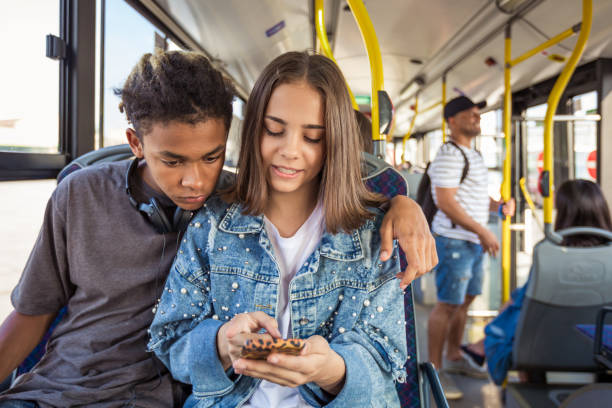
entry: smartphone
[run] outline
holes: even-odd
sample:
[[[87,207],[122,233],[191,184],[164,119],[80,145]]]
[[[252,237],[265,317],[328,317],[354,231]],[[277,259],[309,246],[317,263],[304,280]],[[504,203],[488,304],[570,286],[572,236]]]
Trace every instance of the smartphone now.
[[[294,355],[298,355],[305,346],[305,341],[301,339],[248,339],[242,349],[241,356],[243,358],[262,360],[267,358],[270,353],[275,352]]]

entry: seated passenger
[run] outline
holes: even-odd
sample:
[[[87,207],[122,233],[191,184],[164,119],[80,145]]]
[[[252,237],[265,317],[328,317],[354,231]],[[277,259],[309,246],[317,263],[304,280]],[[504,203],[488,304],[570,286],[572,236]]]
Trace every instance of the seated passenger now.
[[[557,212],[555,224],[555,230],[560,230],[572,227],[593,227],[612,231],[612,224],[609,207],[599,186],[591,181],[583,180],[570,180],[563,183],[557,191],[555,201]],[[504,305],[501,313],[489,324],[485,328],[484,350],[490,375],[496,384],[500,384],[505,380],[508,371],[512,365],[512,349],[516,329],[527,286],[527,283],[512,293],[512,299]],[[605,238],[597,236],[581,235],[574,235],[564,239],[561,245],[573,247],[586,247],[603,245],[608,242]],[[469,348],[477,355],[478,346]]]
[[[237,184],[230,195],[223,197],[235,203],[230,204],[216,196],[193,218],[172,268],[151,328],[150,347],[178,380],[194,386],[185,407],[237,406],[246,400],[245,407],[303,407],[333,404],[340,407],[399,406],[395,383],[405,381],[406,344],[403,295],[395,276],[400,272],[397,247],[388,261],[380,263],[381,237],[377,230],[382,220],[378,207],[385,198],[367,191],[360,178],[360,141],[346,86],[337,65],[325,57],[290,51],[271,62],[258,78],[248,102],[243,129]],[[304,338],[306,345],[298,356],[274,352],[262,361],[240,356],[246,339],[288,338]]]
[[[233,88],[204,56],[195,53],[171,51],[144,55],[133,69],[121,90],[121,108],[133,128],[126,130],[127,139],[138,161],[109,163],[77,171],[61,182],[50,198],[41,231],[18,284],[11,297],[15,309],[0,327],[0,379],[6,378],[36,346],[60,309],[67,305],[67,314],[52,333],[45,356],[30,373],[17,378],[10,390],[0,395],[0,406],[92,406],[103,407],[132,406],[165,407],[180,406],[186,395],[158,359],[146,352],[147,330],[153,318],[151,311],[160,295],[181,235],[193,212],[199,209],[214,189],[223,165],[226,141],[232,118]],[[401,232],[399,239],[411,262],[403,277],[405,286],[417,275],[431,269],[435,252],[427,243],[433,240],[424,226],[425,220],[417,204],[404,197],[397,197],[387,213],[385,227],[381,228],[382,246],[390,257],[393,231]]]

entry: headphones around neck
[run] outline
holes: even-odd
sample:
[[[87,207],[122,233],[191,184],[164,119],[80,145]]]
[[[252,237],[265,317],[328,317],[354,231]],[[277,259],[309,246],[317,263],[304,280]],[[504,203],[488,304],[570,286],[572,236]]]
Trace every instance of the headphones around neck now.
[[[155,197],[151,197],[148,203],[140,203],[131,195],[130,179],[135,173],[140,159],[135,158],[130,165],[126,174],[125,187],[131,205],[144,215],[149,221],[157,232],[161,234],[180,232],[185,230],[195,212],[184,210],[177,206],[171,221]]]

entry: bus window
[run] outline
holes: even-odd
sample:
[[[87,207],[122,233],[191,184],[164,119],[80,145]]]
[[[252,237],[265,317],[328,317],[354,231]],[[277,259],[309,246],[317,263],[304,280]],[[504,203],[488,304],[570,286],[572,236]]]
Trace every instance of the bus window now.
[[[573,126],[574,174],[574,178],[579,178],[596,181],[597,169],[597,123],[594,121],[574,121]],[[592,91],[572,98],[573,115],[594,114],[598,113],[597,104],[597,91]]]
[[[544,130],[543,125],[543,121],[527,121],[526,126],[527,154],[527,187],[537,207],[542,205],[542,197],[539,192],[538,185],[539,176],[542,170],[543,152],[543,136]],[[526,109],[526,117],[544,117],[546,113],[547,105],[541,104]]]
[[[228,137],[226,148],[225,165],[236,169],[238,160],[240,147],[240,135],[244,113],[245,102],[241,99],[235,96],[233,103],[233,115]]]
[[[118,111],[119,98],[113,92],[113,88],[121,88],[128,74],[141,56],[147,52],[154,52],[156,34],[163,39],[165,35],[158,30],[146,19],[124,1],[105,1],[104,53],[104,76],[103,80],[104,86],[103,93],[104,97],[103,136],[103,146],[108,146],[126,143],[125,129],[128,125],[124,115]],[[172,48],[179,48],[173,43]]]
[[[6,39],[3,43],[3,55],[6,57],[0,65],[0,87],[2,94],[0,101],[0,151],[10,151],[34,153],[57,153],[59,148],[59,62],[46,57],[46,45],[45,38],[47,34],[59,35],[59,0],[31,0],[15,2],[1,2],[0,7],[0,37]]]
[[[10,181],[0,182],[0,194],[3,198],[2,210],[0,214],[0,226],[2,226],[2,238],[0,238],[0,283],[0,322],[13,310],[10,300],[10,293],[18,282],[42,223],[45,209],[48,200],[56,185],[56,180],[40,180]]]
[[[504,142],[501,131],[502,121],[502,110],[494,110],[481,114],[481,136],[476,139],[476,148],[479,150],[488,169],[488,190],[491,197],[497,200],[500,198],[500,190],[502,178],[502,173]]]
[[[442,130],[434,130],[436,131],[431,131],[425,134],[425,138],[427,145],[428,157],[429,157],[428,161],[433,161],[439,149],[442,144]]]

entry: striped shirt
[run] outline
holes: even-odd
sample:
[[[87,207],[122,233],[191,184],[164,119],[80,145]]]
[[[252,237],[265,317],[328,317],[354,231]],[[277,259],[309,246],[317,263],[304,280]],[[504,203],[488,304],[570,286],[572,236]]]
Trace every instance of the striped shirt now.
[[[469,170],[464,182],[460,183],[465,163],[464,158],[458,148],[448,143],[441,146],[434,160],[429,167],[428,173],[431,180],[432,196],[437,206],[436,187],[447,188],[458,188],[454,198],[472,219],[482,225],[486,224],[488,220],[490,199],[488,193],[488,173],[482,157],[476,150],[457,145],[462,149],[469,161]],[[432,225],[432,232],[445,237],[470,241],[476,243],[480,242],[476,234],[465,229],[458,225],[453,226],[452,220],[440,210],[435,215]]]

